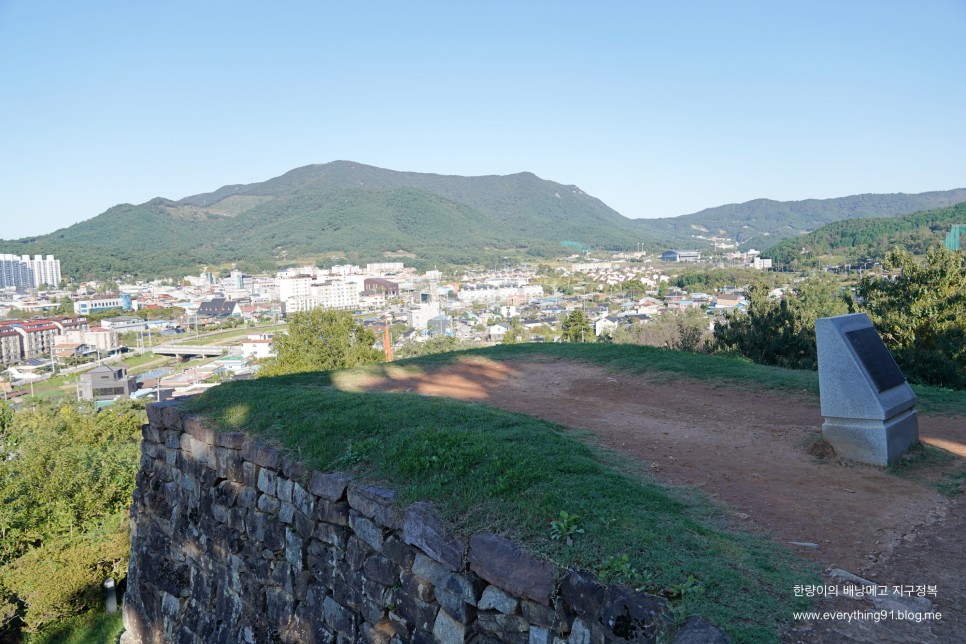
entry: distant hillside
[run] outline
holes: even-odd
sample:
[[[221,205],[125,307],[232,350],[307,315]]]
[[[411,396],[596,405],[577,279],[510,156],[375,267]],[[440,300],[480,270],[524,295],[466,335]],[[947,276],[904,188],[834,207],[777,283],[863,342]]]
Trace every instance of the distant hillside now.
[[[776,262],[786,264],[835,255],[854,261],[861,259],[881,260],[889,249],[898,246],[917,254],[925,253],[928,248],[942,242],[953,225],[966,223],[966,202],[951,207],[941,208],[895,217],[872,218],[834,222],[806,235],[787,240],[774,246],[763,253],[764,257],[770,257]]]
[[[861,218],[894,216],[949,206],[966,201],[966,188],[954,190],[913,194],[868,194],[829,199],[813,199],[783,202],[764,199],[759,199],[740,204],[731,204],[703,210],[697,213],[670,218],[639,220],[642,227],[650,236],[677,240],[680,245],[685,245],[690,238],[693,247],[710,237],[728,238],[741,243],[743,248],[768,248],[783,240],[809,233],[831,222]]]
[[[119,205],[94,218],[44,236],[4,243],[5,252],[28,253],[41,252],[58,254],[72,276],[129,273],[144,277],[199,271],[203,267],[236,262],[251,269],[271,268],[298,258],[344,257],[352,261],[379,261],[401,250],[415,265],[486,263],[510,254],[537,257],[558,253],[568,246],[630,248],[642,239],[636,224],[577,188],[541,179],[530,173],[501,176],[465,177],[390,171],[352,162],[342,161],[299,168],[265,182],[232,186],[175,201],[159,198],[140,205]]]
[[[763,249],[782,239],[798,236],[837,219],[904,213],[966,201],[966,189],[917,195],[862,195],[837,199],[788,202],[757,200],[746,204],[723,206],[676,218],[649,220],[629,220],[577,187],[544,180],[531,173],[496,176],[464,177],[388,170],[348,161],[301,167],[267,181],[246,185],[231,185],[176,201],[159,197],[141,205],[122,204],[88,220],[43,236],[3,242],[0,253],[52,253],[62,260],[65,275],[79,278],[130,275],[142,278],[173,277],[237,263],[242,270],[263,271],[300,261],[365,263],[400,256],[413,266],[503,264],[506,258],[537,260],[582,248],[632,249],[643,243],[646,250],[657,251],[675,247],[708,249],[714,236],[736,239],[747,247]]]

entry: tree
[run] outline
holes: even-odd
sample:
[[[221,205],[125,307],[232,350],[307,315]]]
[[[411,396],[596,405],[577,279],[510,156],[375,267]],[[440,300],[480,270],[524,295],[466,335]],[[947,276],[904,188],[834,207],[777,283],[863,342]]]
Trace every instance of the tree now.
[[[594,342],[596,338],[594,330],[592,326],[583,311],[578,309],[572,312],[564,318],[561,327],[561,336],[564,341],[569,342]]]
[[[889,253],[884,264],[890,271],[900,271],[896,277],[865,276],[858,287],[858,300],[851,305],[866,312],[908,378],[913,381],[961,389],[966,388],[966,255],[959,251],[951,251],[939,244],[928,251],[924,261],[920,262],[907,251],[895,250]]]
[[[518,343],[521,339],[525,339],[526,331],[518,317],[513,317],[508,324],[508,328],[502,340],[502,344],[513,344]]]
[[[708,325],[708,317],[702,310],[692,308],[678,313],[667,313],[645,323],[619,327],[613,334],[613,341],[619,344],[637,344],[693,352],[704,351],[709,336]]]
[[[295,313],[289,320],[288,333],[276,336],[274,343],[277,357],[259,370],[259,376],[271,376],[292,373],[333,370],[380,362],[383,354],[373,347],[376,339],[374,333],[357,322],[349,312],[317,309]]]
[[[95,606],[100,600],[100,583],[109,576],[119,579],[127,568],[129,540],[128,511],[138,466],[140,428],[145,419],[142,402],[120,401],[99,413],[90,404],[60,406],[42,404],[11,414],[4,412],[0,434],[0,631],[19,618],[25,630],[34,631],[53,621]]]
[[[770,302],[763,287],[749,289],[750,303],[747,313],[737,311],[725,315],[725,320],[714,328],[714,339],[718,350],[737,353],[758,363],[789,368],[814,369],[817,365],[817,354],[815,338],[814,319],[809,322],[803,316],[800,308],[791,303],[791,298],[783,298],[777,302]]]

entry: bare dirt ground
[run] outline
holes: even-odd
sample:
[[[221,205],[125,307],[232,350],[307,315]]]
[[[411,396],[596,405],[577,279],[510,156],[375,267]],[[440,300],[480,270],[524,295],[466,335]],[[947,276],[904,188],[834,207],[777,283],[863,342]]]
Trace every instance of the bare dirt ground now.
[[[402,391],[477,401],[591,432],[598,442],[648,463],[653,476],[663,483],[696,487],[733,510],[735,522],[749,530],[763,532],[828,570],[839,568],[882,585],[936,586],[936,594],[923,599],[838,599],[824,601],[817,610],[863,612],[864,619],[831,619],[792,623],[784,638],[790,642],[966,642],[966,503],[941,496],[928,482],[966,467],[966,419],[920,415],[921,439],[960,456],[948,465],[920,469],[904,479],[877,468],[812,455],[822,423],[818,400],[739,391],[688,381],[660,384],[640,376],[612,373],[592,366],[562,361],[528,362],[496,362],[479,359],[418,375],[399,373],[361,383],[360,389]],[[872,610],[940,611],[941,620],[873,619]],[[826,577],[826,583],[842,585],[842,581]]]

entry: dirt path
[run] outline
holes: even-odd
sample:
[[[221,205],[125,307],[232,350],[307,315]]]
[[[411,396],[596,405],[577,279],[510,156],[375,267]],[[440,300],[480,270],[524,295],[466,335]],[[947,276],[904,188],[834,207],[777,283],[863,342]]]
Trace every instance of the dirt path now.
[[[923,471],[910,478],[900,478],[876,468],[819,458],[808,452],[822,434],[819,401],[722,389],[693,382],[657,384],[639,376],[611,373],[592,366],[561,361],[527,363],[474,360],[416,376],[402,372],[358,385],[368,390],[403,391],[473,400],[591,432],[601,444],[648,462],[655,478],[665,483],[697,487],[733,509],[735,520],[751,530],[761,531],[780,541],[809,544],[788,546],[829,569],[840,568],[880,584],[937,586],[936,595],[929,597],[936,610],[946,613],[943,620],[927,623],[828,620],[799,624],[786,635],[789,641],[945,642],[966,640],[966,583],[961,574],[966,558],[964,504],[941,496],[925,479],[964,468],[963,457],[935,471]],[[966,418],[920,417],[922,439],[966,457]],[[870,610],[883,604],[840,598],[819,610]]]

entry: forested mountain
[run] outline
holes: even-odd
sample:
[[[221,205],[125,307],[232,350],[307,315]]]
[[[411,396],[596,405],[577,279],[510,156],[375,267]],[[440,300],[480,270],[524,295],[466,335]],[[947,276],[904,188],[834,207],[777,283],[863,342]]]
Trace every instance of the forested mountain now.
[[[928,248],[942,242],[954,224],[966,225],[966,202],[952,206],[894,217],[882,217],[840,221],[829,224],[809,234],[786,240],[762,253],[766,257],[770,257],[777,263],[792,264],[818,260],[833,255],[852,261],[862,259],[881,260],[887,251],[897,246],[916,254],[924,254]]]
[[[666,239],[676,239],[683,243],[689,238],[700,244],[700,238],[718,237],[736,240],[745,247],[767,248],[787,239],[811,232],[831,222],[872,217],[889,217],[966,202],[966,188],[916,194],[865,194],[838,198],[780,202],[767,199],[759,199],[740,204],[729,204],[678,217],[640,220],[642,227],[651,235]]]
[[[341,161],[299,168],[260,184],[226,186],[214,192],[188,197],[177,202],[160,198],[138,205],[121,204],[96,217],[44,236],[4,243],[4,252],[56,254],[72,275],[132,273],[144,277],[181,274],[233,262],[251,269],[266,269],[301,258],[320,259],[338,256],[355,262],[381,261],[402,251],[408,263],[417,265],[486,263],[509,254],[538,257],[577,247],[633,247],[642,239],[636,224],[577,188],[543,180],[530,173],[501,176],[467,177],[398,172]]]
[[[582,248],[634,249],[642,242],[647,250],[658,251],[673,247],[707,249],[712,236],[733,238],[760,249],[837,219],[909,212],[966,200],[966,189],[917,195],[862,195],[838,199],[785,202],[758,200],[746,204],[723,206],[676,218],[649,220],[629,220],[577,187],[540,179],[531,173],[470,177],[392,171],[345,160],[302,167],[261,183],[229,186],[176,201],[159,197],[141,205],[122,204],[88,220],[43,236],[3,242],[0,252],[20,254],[54,254],[61,260],[65,275],[77,278],[130,274],[140,278],[173,277],[200,271],[202,267],[223,268],[235,263],[244,270],[270,270],[299,261],[363,263],[401,256],[408,264],[423,268],[438,264],[502,264],[505,258],[542,258]]]

